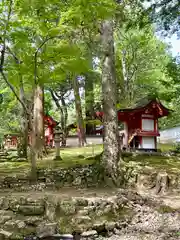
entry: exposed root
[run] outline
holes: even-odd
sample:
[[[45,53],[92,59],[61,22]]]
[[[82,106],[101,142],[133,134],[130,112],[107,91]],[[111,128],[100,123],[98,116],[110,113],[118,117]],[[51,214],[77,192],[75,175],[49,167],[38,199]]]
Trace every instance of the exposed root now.
[[[153,189],[154,193],[157,194],[165,194],[165,191],[166,193],[169,187],[169,180],[170,180],[168,175],[165,171],[164,173],[158,173],[157,177],[156,178],[156,183]]]

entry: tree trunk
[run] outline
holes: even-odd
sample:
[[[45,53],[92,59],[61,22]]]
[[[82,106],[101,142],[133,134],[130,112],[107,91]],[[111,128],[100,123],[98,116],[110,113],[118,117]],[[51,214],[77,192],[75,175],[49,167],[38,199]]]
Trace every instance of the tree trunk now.
[[[32,183],[35,183],[37,180],[37,169],[36,165],[37,157],[36,140],[36,136],[35,127],[33,119],[33,114],[32,114],[30,115],[29,116],[29,126],[31,134],[30,135],[30,143],[29,145],[30,149],[30,153],[31,169],[31,174],[30,179]]]
[[[61,117],[61,122],[63,135],[62,138],[62,143],[61,143],[64,148],[66,145],[66,141],[68,133],[67,128],[67,123],[68,115],[67,106],[64,99],[64,96],[61,96],[61,102],[62,106],[61,108],[63,113]]]
[[[166,193],[169,187],[169,177],[167,173],[166,172],[162,173],[160,173],[162,172],[158,173],[156,180],[156,183],[154,189],[153,189],[155,194],[165,194],[165,191]]]
[[[84,123],[82,113],[81,101],[79,93],[79,85],[78,80],[79,79],[75,78],[73,80],[73,86],[75,101],[76,112],[77,126],[77,130],[79,142],[79,146],[84,146],[86,143],[86,138],[85,134]]]
[[[117,185],[117,181],[119,172],[118,165],[120,158],[120,153],[118,135],[118,122],[117,118],[116,99],[117,95],[116,88],[115,65],[114,45],[113,30],[113,22],[109,20],[105,20],[102,24],[101,34],[102,44],[102,93],[103,97],[104,127],[104,150],[103,154],[102,163],[104,166],[106,173],[111,176],[113,182]]]
[[[34,100],[33,119],[33,127],[32,142],[34,142],[35,143],[31,145],[34,147],[35,147],[35,155],[38,155],[35,157],[41,157],[42,159],[44,147],[44,118],[43,120],[44,112],[44,90],[42,86],[38,84],[35,86],[34,93]]]
[[[93,77],[91,73],[89,72],[88,71],[85,75],[85,106],[86,116],[86,120],[90,120],[94,119],[94,86]],[[86,123],[86,134],[93,134],[94,132],[95,127],[94,124],[92,124]],[[93,69],[93,66],[91,66],[91,69]],[[91,57],[91,62],[92,60],[92,55]]]
[[[126,102],[129,103],[129,86],[127,73],[126,66],[126,52],[124,49],[122,52],[122,71],[123,75],[124,89],[124,97]]]
[[[56,94],[58,93],[56,92],[51,89],[49,89],[49,90],[54,101],[56,105],[60,112],[61,118],[60,116],[61,122],[60,120],[61,125],[61,129],[63,134],[62,137],[62,141],[61,143],[64,148],[66,145],[66,141],[68,133],[67,127],[67,123],[68,115],[67,106],[65,102],[64,95],[63,93]],[[61,100],[61,105],[60,103]]]
[[[18,153],[19,157],[27,158],[27,154],[28,140],[28,117],[26,112],[24,108],[21,105],[21,134],[20,143],[18,147]],[[24,90],[23,84],[21,81],[20,90],[20,97],[21,101],[25,103],[26,102]]]

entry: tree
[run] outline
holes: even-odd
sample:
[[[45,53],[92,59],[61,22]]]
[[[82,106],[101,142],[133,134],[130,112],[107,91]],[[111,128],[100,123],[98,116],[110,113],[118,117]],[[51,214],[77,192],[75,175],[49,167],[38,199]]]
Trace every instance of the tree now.
[[[72,84],[66,79],[60,83],[58,83],[52,84],[48,90],[50,91],[52,98],[54,101],[59,112],[60,118],[60,124],[63,135],[62,138],[62,146],[66,146],[66,141],[68,134],[67,124],[68,116],[68,107],[69,103],[67,103],[67,98],[70,96],[72,88]]]
[[[113,20],[106,20],[102,22],[101,34],[102,42],[102,86],[103,106],[103,110],[104,114],[103,118],[104,128],[104,145],[103,160],[103,164],[105,168],[107,173],[109,173],[113,180],[115,184],[117,184],[118,170],[118,164],[120,155],[119,154],[120,149],[119,148],[118,134],[117,111],[116,107],[117,103],[117,97],[115,67],[114,39],[113,36],[114,33],[113,28]]]
[[[118,100],[122,108],[123,107],[132,106],[134,102],[142,98],[147,94],[152,93],[150,94],[158,93],[160,89],[159,86],[160,81],[166,78],[166,82],[168,80],[165,74],[165,70],[166,66],[169,61],[169,57],[166,52],[167,46],[155,37],[155,35],[151,25],[149,24],[142,28],[136,27],[125,30],[126,29],[116,30],[116,66],[118,78],[118,85],[121,92],[121,96]]]
[[[180,7],[179,0],[173,0],[175,1],[169,0],[159,0],[161,1],[155,0],[157,1],[150,1],[150,7],[146,10],[151,13],[152,19],[156,21],[156,22],[161,28],[162,31],[162,26],[165,31],[170,33],[171,36],[173,33],[177,33],[178,36],[179,34],[180,26],[180,22],[179,15]]]
[[[86,144],[85,127],[83,118],[81,102],[79,91],[79,79],[78,77],[74,77],[72,81],[73,81],[73,86],[75,102],[76,112],[77,127],[77,131],[79,140],[79,146],[84,146]]]

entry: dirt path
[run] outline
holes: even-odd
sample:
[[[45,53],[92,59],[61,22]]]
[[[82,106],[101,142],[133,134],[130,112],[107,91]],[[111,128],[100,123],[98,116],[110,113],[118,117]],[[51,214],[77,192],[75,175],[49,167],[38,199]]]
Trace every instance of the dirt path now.
[[[112,197],[116,195],[118,191],[117,189],[107,188],[102,188],[104,189],[98,188],[92,189],[90,188],[86,189],[82,189],[70,188],[66,187],[68,188],[63,188],[59,190],[50,191],[46,190],[42,191],[36,191],[20,192],[8,191],[8,190],[2,193],[1,191],[0,196],[10,196],[15,197],[22,196],[26,197],[30,196],[32,198],[37,198],[45,196],[56,196],[63,199],[74,197],[82,197],[91,198],[89,197],[95,198],[93,197],[100,198],[108,198]]]

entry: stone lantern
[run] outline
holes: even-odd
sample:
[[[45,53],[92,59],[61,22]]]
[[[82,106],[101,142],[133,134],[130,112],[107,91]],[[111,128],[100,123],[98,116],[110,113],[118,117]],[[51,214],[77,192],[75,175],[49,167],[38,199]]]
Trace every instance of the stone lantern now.
[[[60,127],[57,126],[55,129],[54,134],[54,140],[56,152],[56,155],[54,160],[62,160],[61,156],[60,155],[60,143],[62,140],[62,136],[63,134]]]

